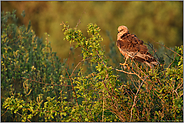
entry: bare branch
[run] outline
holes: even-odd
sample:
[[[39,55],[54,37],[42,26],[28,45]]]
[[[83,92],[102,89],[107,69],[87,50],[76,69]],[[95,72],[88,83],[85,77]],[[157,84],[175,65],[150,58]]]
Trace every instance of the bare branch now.
[[[140,89],[142,86],[144,82],[149,76],[147,76],[142,82],[139,86],[139,87],[134,97],[134,99],[133,104],[131,110],[130,123],[132,118],[133,113],[133,109],[136,104],[136,101],[138,93],[139,93]]]
[[[173,60],[167,68],[168,68],[174,63],[176,55],[174,55],[174,59]]]
[[[25,118],[30,122],[31,122],[27,117]],[[23,117],[20,113],[16,112],[18,114]]]
[[[151,48],[154,52],[155,56],[156,54],[157,60],[161,61],[160,60],[157,54],[156,53],[155,49],[154,49],[152,44],[149,42],[146,44],[151,47]]]
[[[7,109],[1,116],[1,117],[8,111],[8,107]]]
[[[87,58],[82,60],[75,66],[75,68],[73,70],[71,75],[70,76],[71,78],[73,74],[76,69],[81,63],[82,62],[91,58]]]
[[[156,42],[156,43],[161,45],[173,52],[177,54],[178,55],[183,58],[183,56],[182,56],[176,52],[164,45],[160,43],[153,40],[152,41]]]
[[[69,81],[70,80],[73,92],[74,92],[75,98],[77,105],[78,106],[77,96],[75,91],[74,88],[73,83],[69,74],[67,70],[67,69],[66,67],[66,71],[69,77]]]

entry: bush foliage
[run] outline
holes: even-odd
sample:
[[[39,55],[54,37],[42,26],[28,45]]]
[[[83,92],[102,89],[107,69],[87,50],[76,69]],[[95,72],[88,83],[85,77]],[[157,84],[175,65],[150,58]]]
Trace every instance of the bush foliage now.
[[[172,51],[171,62],[167,65],[163,58],[161,64],[153,69],[149,69],[146,65],[130,60],[128,62],[128,69],[124,69],[119,65],[121,56],[116,55],[117,50],[112,48],[109,53],[106,54],[100,43],[104,40],[99,33],[101,29],[95,24],[91,23],[87,25],[87,36],[84,35],[81,30],[76,27],[71,29],[65,22],[61,24],[63,33],[65,36],[64,40],[68,41],[71,46],[70,50],[75,58],[75,51],[81,49],[80,60],[78,64],[68,65],[66,62],[70,59],[61,61],[52,50],[51,46],[48,40],[48,33],[43,40],[37,37],[31,26],[31,22],[27,27],[17,25],[17,18],[14,10],[12,13],[8,12],[1,14],[2,33],[1,38],[1,99],[2,105],[1,115],[2,121],[40,121],[47,122],[51,121],[62,122],[86,122],[127,121],[183,121],[183,46],[177,47],[174,50],[168,49]],[[113,43],[109,47],[115,47]]]

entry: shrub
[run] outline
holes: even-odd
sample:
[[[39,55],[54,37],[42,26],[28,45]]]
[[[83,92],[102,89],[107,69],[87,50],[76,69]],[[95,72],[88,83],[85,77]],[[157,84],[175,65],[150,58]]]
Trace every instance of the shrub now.
[[[99,33],[100,29],[96,24],[88,23],[87,30],[88,36],[86,36],[76,27],[71,29],[67,23],[62,23],[62,30],[65,36],[64,39],[68,41],[71,45],[71,51],[75,54],[75,50],[81,49],[81,61],[76,65],[69,66],[66,62],[68,60],[61,62],[53,51],[50,44],[48,41],[48,34],[46,34],[45,43],[39,38],[35,34],[31,27],[31,23],[29,23],[28,27],[16,25],[17,18],[16,19],[15,11],[11,13],[10,12],[2,13],[1,18],[2,22],[1,51],[1,71],[2,104],[2,121],[43,121],[72,122],[86,122],[127,121],[182,121],[183,111],[183,46],[174,48],[172,60],[168,67],[164,64],[161,64],[153,69],[149,70],[146,66],[131,60],[128,61],[129,69],[125,70],[118,66],[120,61],[114,60],[114,65],[108,60],[109,56],[107,56],[100,43],[103,39]],[[114,55],[115,59],[120,59],[118,55]],[[128,79],[124,79],[125,75]]]

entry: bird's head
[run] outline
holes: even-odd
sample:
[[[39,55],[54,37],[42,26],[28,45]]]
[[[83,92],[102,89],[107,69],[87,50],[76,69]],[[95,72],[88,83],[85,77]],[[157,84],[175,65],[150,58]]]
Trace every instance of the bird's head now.
[[[125,33],[129,33],[129,31],[127,27],[122,25],[123,26],[119,26],[118,28],[118,32],[117,39],[119,40]]]

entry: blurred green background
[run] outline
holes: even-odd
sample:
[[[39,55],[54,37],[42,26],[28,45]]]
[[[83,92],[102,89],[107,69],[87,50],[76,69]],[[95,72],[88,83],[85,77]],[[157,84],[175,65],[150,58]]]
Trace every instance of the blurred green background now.
[[[160,2],[161,1],[153,2],[140,2],[136,1],[122,2],[83,2],[60,2],[62,1],[52,2],[51,1],[45,2],[7,2],[3,1],[1,4],[1,11],[8,11],[17,10],[17,15],[19,19],[19,25],[23,24],[27,26],[30,19],[32,24],[33,29],[39,37],[44,37],[44,33],[46,32],[50,35],[49,40],[51,43],[54,52],[57,52],[57,55],[62,59],[68,57],[70,48],[70,44],[66,41],[63,40],[63,36],[60,24],[67,21],[70,26],[75,27],[79,22],[81,22],[78,26],[79,30],[80,28],[84,34],[87,35],[86,30],[87,24],[92,23],[96,23],[101,29],[100,33],[104,40],[102,43],[108,53],[109,49],[109,45],[111,42],[107,32],[109,32],[111,37],[114,42],[116,41],[117,30],[118,26],[122,25],[126,25],[129,29],[130,33],[136,34],[137,37],[145,42],[151,42],[155,48],[159,48],[157,44],[152,41],[161,42],[169,47],[180,46],[183,42],[183,2],[176,1],[168,2],[170,1]],[[25,18],[22,17],[21,14],[24,9],[26,14]]]

